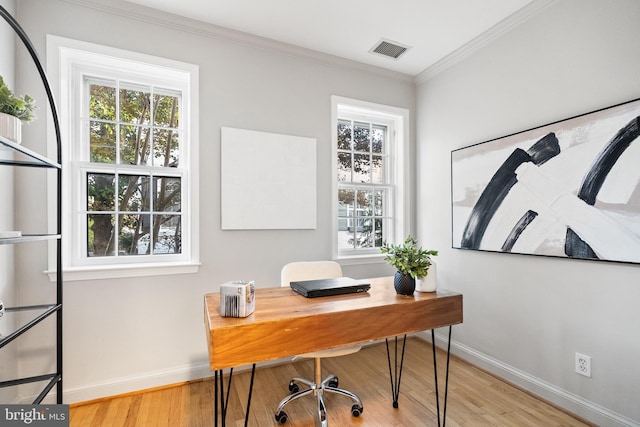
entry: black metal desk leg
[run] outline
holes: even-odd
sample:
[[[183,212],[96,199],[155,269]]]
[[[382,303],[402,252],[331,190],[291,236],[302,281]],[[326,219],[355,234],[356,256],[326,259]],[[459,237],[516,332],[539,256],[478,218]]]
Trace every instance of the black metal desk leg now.
[[[448,384],[450,360],[450,352],[451,342],[452,326],[449,326],[448,342],[447,347],[447,359],[445,375],[445,390],[443,406],[443,412],[442,423],[441,425],[439,391],[438,384],[437,369],[436,354],[435,333],[433,329],[431,330],[432,338],[432,345],[434,369],[434,375],[436,399],[436,405],[438,425],[444,427],[446,423],[446,414],[448,391]]]
[[[399,397],[401,380],[403,364],[406,342],[406,335],[404,335],[403,340],[401,357],[399,366],[398,363],[398,339],[397,335],[394,339],[395,343],[394,364],[395,368],[392,372],[390,352],[389,347],[389,340],[385,338],[388,360],[389,374],[391,383],[393,406],[394,408],[398,408],[398,399]]]
[[[229,401],[233,372],[233,368],[230,369],[225,400],[225,394],[223,376],[223,370],[216,370],[214,376],[215,380],[214,391],[214,426],[218,427],[218,420],[220,419],[222,427],[226,427],[226,415]],[[248,393],[247,408],[245,416],[245,427],[248,427],[248,421],[254,382],[256,364],[253,363],[249,390]]]
[[[226,427],[226,413],[228,405],[229,393],[231,387],[233,372],[233,368],[231,368],[229,374],[227,389],[227,396],[226,401],[224,395],[225,395],[224,386],[223,370],[215,371],[214,405],[214,423],[215,427],[218,427],[218,420],[220,417],[221,425],[222,427]]]
[[[252,366],[252,370],[250,384],[248,395],[247,406],[245,417],[245,422],[244,426],[247,427],[248,425],[248,421],[250,410],[251,400],[255,374],[256,365],[255,362]]]

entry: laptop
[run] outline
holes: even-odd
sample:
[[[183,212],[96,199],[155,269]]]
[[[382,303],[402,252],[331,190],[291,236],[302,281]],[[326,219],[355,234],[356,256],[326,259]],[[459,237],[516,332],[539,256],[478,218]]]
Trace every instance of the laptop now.
[[[305,297],[310,298],[345,294],[367,292],[370,288],[370,284],[347,277],[339,277],[341,278],[322,279],[299,281],[294,281],[290,282],[290,287],[296,292]]]

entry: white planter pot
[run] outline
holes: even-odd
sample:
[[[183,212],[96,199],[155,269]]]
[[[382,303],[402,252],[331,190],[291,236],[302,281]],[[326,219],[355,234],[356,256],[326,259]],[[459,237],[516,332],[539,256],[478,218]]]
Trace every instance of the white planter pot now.
[[[437,289],[437,269],[436,265],[433,260],[427,272],[427,275],[421,278],[416,278],[416,291],[421,292],[435,292]]]
[[[21,120],[14,116],[4,113],[0,113],[0,136],[1,136],[19,145],[21,141],[21,130],[22,124]]]

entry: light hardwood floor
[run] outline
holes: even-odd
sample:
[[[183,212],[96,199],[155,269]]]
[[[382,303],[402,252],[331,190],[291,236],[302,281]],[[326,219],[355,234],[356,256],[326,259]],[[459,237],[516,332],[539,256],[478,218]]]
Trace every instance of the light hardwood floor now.
[[[411,338],[407,342],[398,409],[392,407],[388,362],[384,343],[365,347],[359,352],[348,356],[323,360],[323,375],[330,372],[339,375],[340,386],[357,393],[364,403],[364,413],[355,419],[350,414],[351,402],[349,398],[328,394],[325,399],[331,426],[340,427],[349,425],[370,427],[413,426],[437,426],[431,344],[417,338]],[[446,426],[551,426],[576,427],[589,425],[482,371],[457,358],[451,358]],[[70,423],[71,427],[178,426],[213,426],[213,381],[208,379],[175,386],[114,397],[84,404],[71,404]],[[293,363],[258,369],[256,374],[249,426],[277,426],[273,412],[281,399],[288,393],[288,380],[294,376],[313,377],[313,364],[312,360],[300,360]],[[248,372],[234,374],[227,426],[244,426],[244,411],[250,376]],[[315,400],[310,395],[289,404],[285,409],[290,418],[283,427],[303,427],[314,426]],[[443,398],[445,354],[438,352],[438,378],[441,385],[440,398]]]

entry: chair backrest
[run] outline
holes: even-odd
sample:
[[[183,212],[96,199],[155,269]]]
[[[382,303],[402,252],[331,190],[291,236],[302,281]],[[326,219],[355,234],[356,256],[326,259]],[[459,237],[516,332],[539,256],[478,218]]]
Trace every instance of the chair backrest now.
[[[291,281],[335,278],[342,277],[342,270],[339,263],[332,261],[305,261],[301,262],[293,262],[285,265],[281,271],[281,287],[288,287]]]

